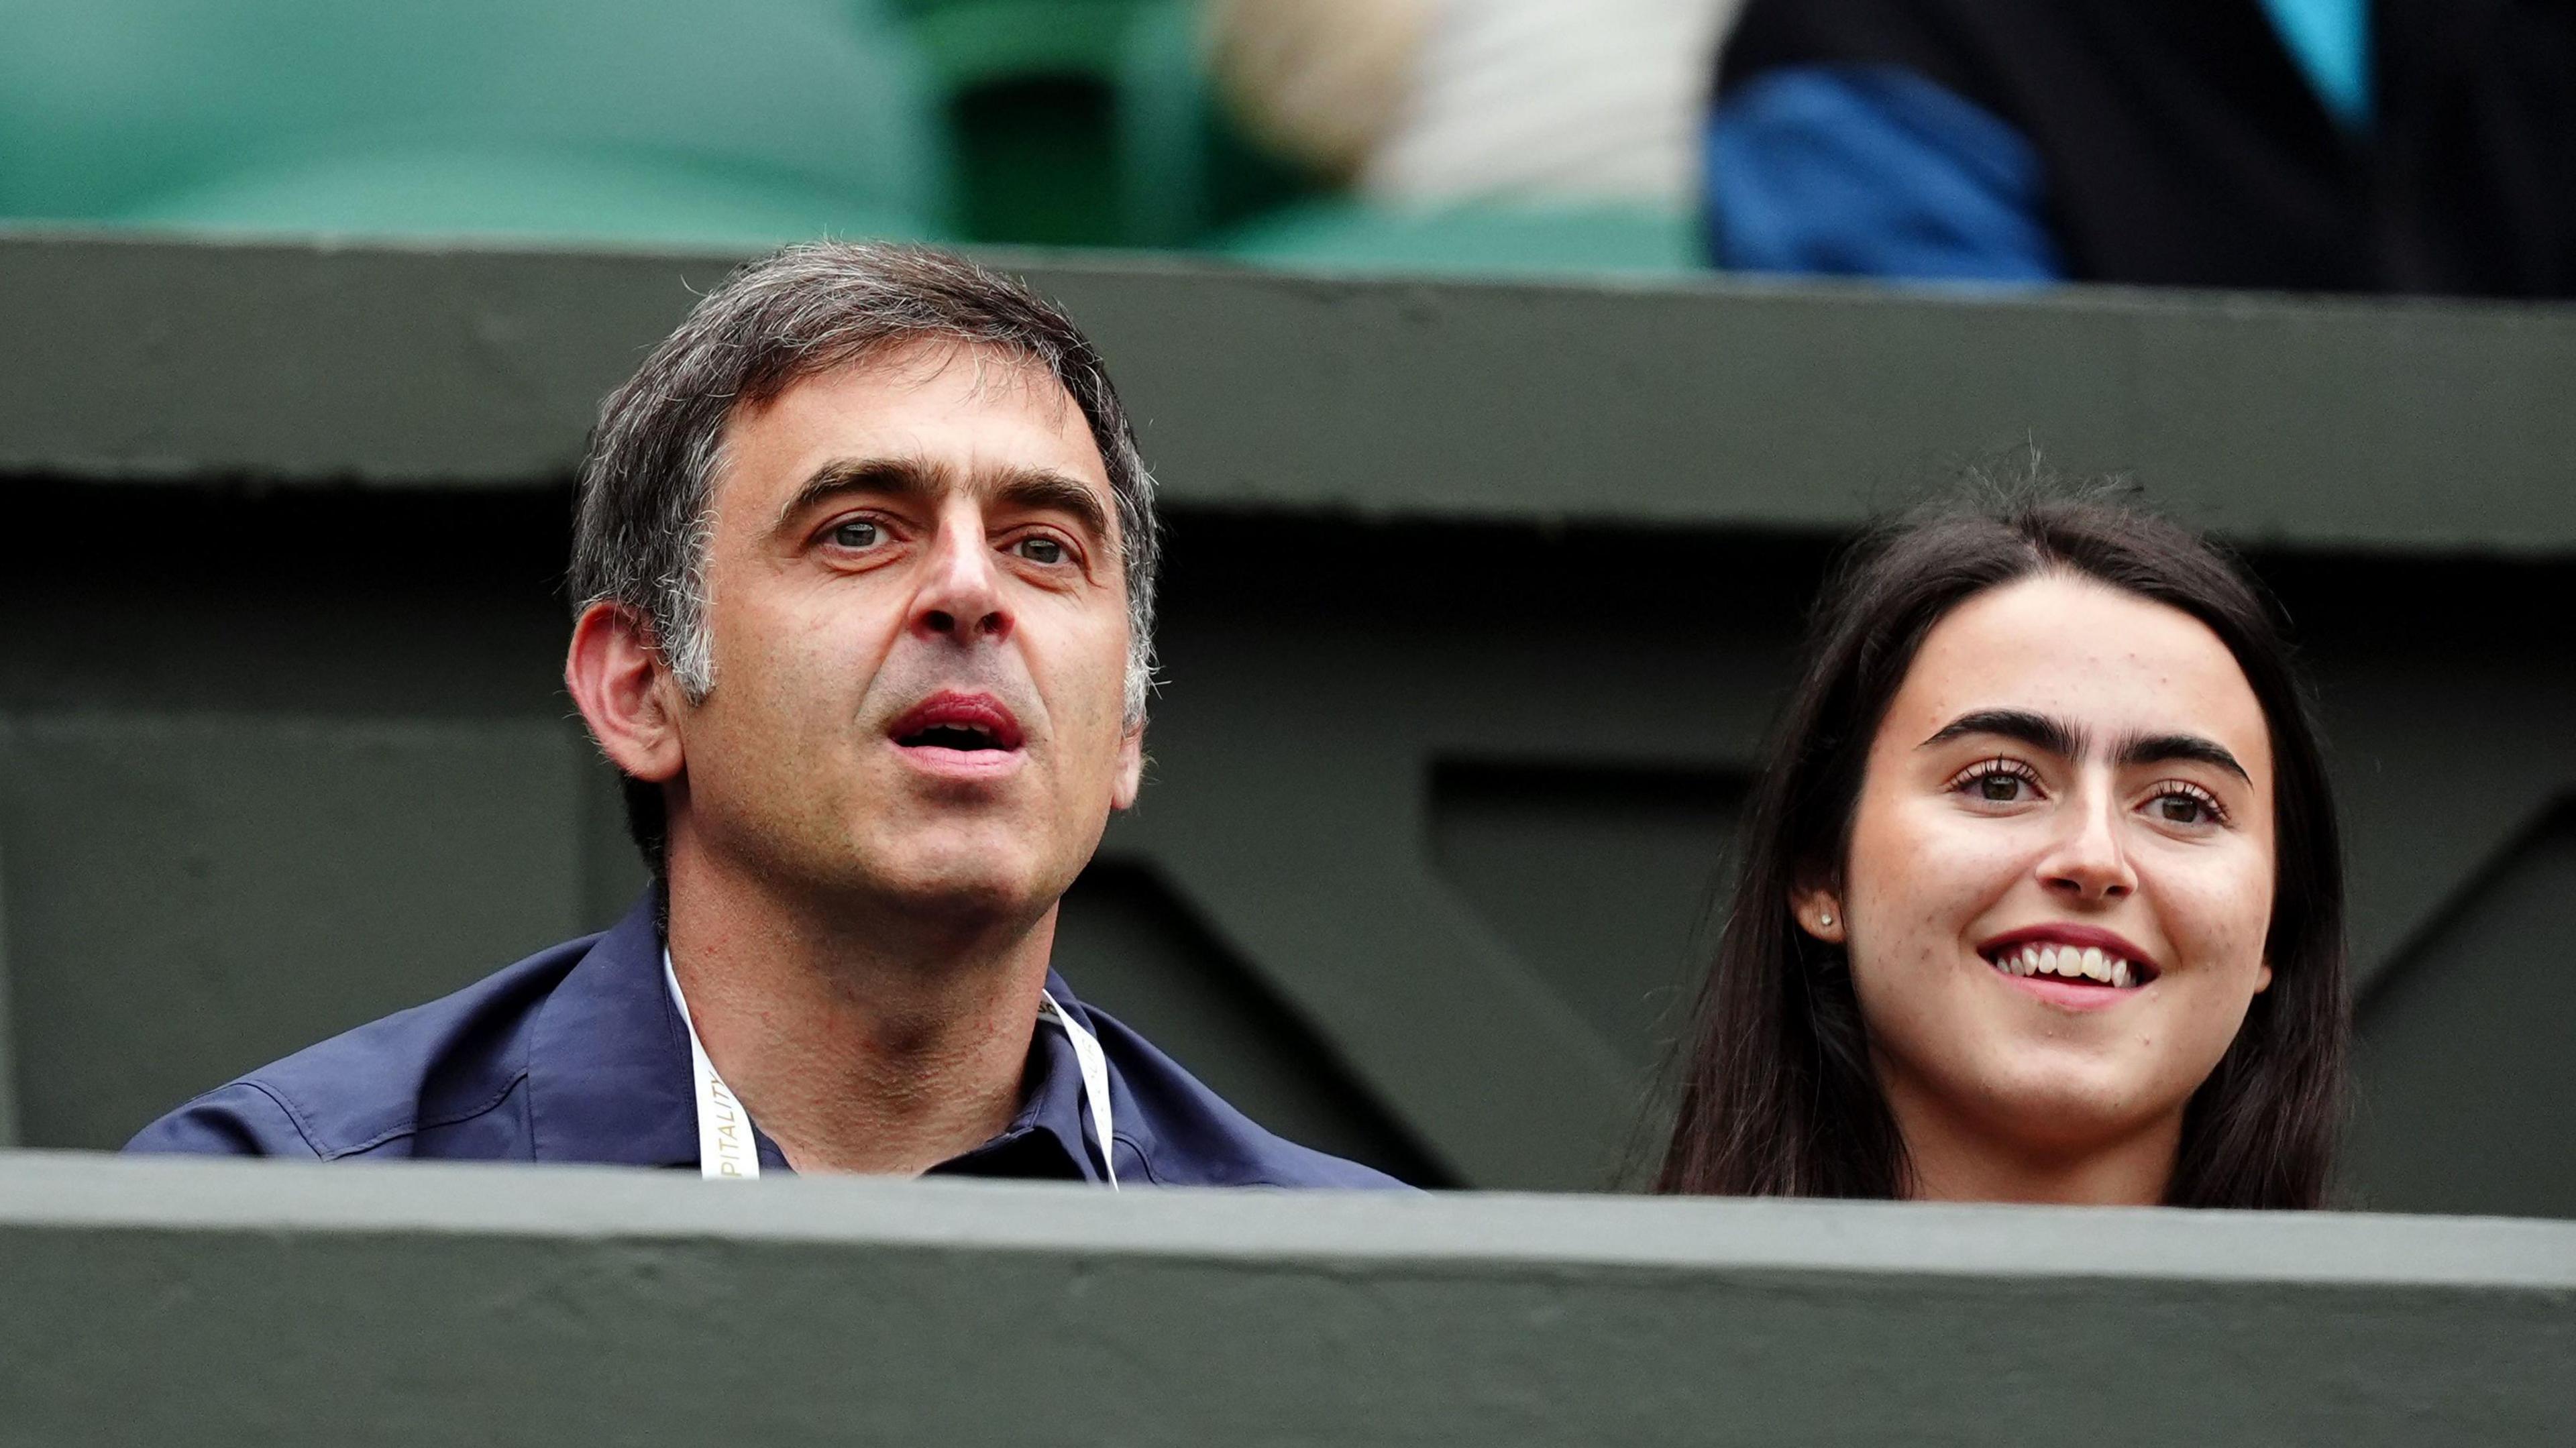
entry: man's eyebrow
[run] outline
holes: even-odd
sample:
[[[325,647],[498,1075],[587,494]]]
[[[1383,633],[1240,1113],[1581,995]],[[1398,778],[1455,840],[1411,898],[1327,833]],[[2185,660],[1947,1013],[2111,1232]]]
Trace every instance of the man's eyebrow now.
[[[2015,739],[2066,759],[2079,757],[2084,739],[2082,732],[2057,719],[2029,711],[2015,710],[1980,710],[1961,715],[1917,747],[1926,748],[1969,735],[1985,734]]]
[[[1034,470],[1010,473],[993,488],[996,501],[1023,509],[1056,511],[1070,514],[1093,539],[1105,543],[1111,538],[1110,518],[1095,489],[1070,476],[1052,471]]]
[[[777,526],[784,530],[818,504],[841,496],[855,494],[894,498],[921,498],[937,492],[937,469],[921,461],[902,457],[834,461],[819,468],[779,511]]]
[[[2125,766],[2182,761],[2202,763],[2227,770],[2250,784],[2250,776],[2232,753],[2214,741],[2187,733],[2135,737],[2123,742],[2117,753],[2118,763]]]

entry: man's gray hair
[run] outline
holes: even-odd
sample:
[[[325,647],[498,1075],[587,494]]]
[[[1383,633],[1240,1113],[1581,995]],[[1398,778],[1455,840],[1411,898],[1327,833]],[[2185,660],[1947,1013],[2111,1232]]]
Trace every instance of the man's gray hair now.
[[[650,352],[638,372],[605,399],[580,475],[569,581],[577,613],[603,601],[624,605],[641,615],[665,664],[691,700],[704,699],[716,682],[707,621],[706,558],[712,519],[712,491],[728,424],[737,407],[767,403],[799,380],[865,361],[888,348],[926,339],[990,348],[1045,369],[1080,408],[1106,467],[1118,523],[1131,634],[1124,697],[1130,725],[1143,721],[1153,676],[1152,624],[1160,539],[1152,478],[1138,454],[1132,428],[1096,349],[1061,310],[1025,286],[948,252],[904,245],[818,243],[793,246],[743,267],[696,304],[677,329]],[[659,874],[665,824],[659,787],[628,780],[627,806],[636,842]]]
[[[1144,716],[1153,673],[1152,629],[1160,537],[1151,478],[1099,353],[1062,311],[1023,285],[948,252],[906,245],[816,243],[793,246],[742,268],[701,300],[628,381],[605,399],[580,478],[569,581],[577,612],[603,600],[630,606],[647,622],[664,662],[691,699],[703,699],[715,683],[706,616],[705,568],[713,486],[728,423],[738,406],[765,404],[802,379],[857,363],[896,344],[929,339],[992,348],[1044,368],[1080,408],[1105,464],[1118,520],[1131,635],[1125,704],[1131,724]]]

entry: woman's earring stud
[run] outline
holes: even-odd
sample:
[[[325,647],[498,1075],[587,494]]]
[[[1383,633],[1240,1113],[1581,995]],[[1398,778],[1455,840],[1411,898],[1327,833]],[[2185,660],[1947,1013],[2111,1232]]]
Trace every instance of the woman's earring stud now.
[[[1829,911],[1819,913],[1819,924],[1821,928],[1831,928],[1834,923],[1834,915]]]

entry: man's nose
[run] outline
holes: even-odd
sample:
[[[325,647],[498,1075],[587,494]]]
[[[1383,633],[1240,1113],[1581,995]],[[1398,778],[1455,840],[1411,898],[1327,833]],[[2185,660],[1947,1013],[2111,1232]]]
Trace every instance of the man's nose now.
[[[1001,579],[979,515],[969,508],[944,513],[931,544],[926,573],[912,606],[911,628],[923,635],[961,644],[1006,639],[1014,622],[1002,594]]]
[[[2059,817],[2065,825],[2039,867],[2043,880],[2052,893],[2087,904],[2122,899],[2136,890],[2137,876],[2127,855],[2120,827],[2118,804],[2108,786],[2080,791]]]

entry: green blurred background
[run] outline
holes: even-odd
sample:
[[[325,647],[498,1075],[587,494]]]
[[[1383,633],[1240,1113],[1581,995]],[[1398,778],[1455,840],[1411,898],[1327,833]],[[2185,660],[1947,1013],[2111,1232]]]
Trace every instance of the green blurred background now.
[[[1178,250],[1256,260],[1487,272],[1570,270],[1673,271],[1693,267],[1698,244],[1681,209],[1635,202],[1375,204],[1249,138],[1212,74],[1208,11],[1196,0],[505,0],[380,5],[328,0],[5,0],[0,9],[0,218],[19,225],[72,224],[210,231],[759,247],[814,236]]]

